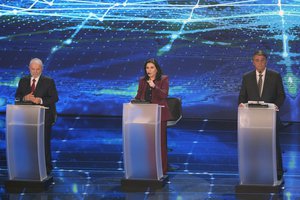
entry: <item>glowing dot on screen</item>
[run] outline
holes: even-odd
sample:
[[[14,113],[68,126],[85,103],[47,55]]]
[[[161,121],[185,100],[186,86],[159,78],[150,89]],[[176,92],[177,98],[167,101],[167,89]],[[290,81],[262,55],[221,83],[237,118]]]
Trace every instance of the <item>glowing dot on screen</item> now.
[[[174,34],[170,37],[173,39],[177,39],[178,35],[176,34]]]
[[[176,200],[183,200],[183,197],[179,195],[176,197]]]
[[[77,184],[73,184],[72,187],[72,192],[74,193],[78,193],[78,191]]]
[[[57,51],[58,49],[58,47],[56,46],[52,48],[51,52],[53,53]]]
[[[284,15],[284,11],[282,10],[280,10],[279,13],[280,16],[283,16]]]
[[[63,43],[68,45],[72,43],[72,39],[68,39],[64,41],[65,42]]]
[[[288,53],[286,52],[285,52],[281,55],[284,57],[288,57]]]

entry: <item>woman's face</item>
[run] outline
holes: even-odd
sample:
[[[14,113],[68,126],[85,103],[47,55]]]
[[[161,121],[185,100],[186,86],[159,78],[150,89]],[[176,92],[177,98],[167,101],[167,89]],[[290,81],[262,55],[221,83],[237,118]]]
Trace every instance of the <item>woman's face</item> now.
[[[147,75],[151,78],[150,79],[154,80],[156,76],[157,72],[157,69],[154,64],[149,62],[149,63],[146,64],[146,71]]]

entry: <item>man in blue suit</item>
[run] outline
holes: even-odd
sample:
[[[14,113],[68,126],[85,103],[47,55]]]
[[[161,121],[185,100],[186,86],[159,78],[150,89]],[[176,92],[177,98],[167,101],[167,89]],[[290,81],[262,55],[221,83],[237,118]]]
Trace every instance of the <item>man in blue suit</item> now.
[[[243,76],[242,84],[239,96],[239,106],[242,106],[249,101],[263,101],[266,103],[271,103],[275,104],[277,112],[284,102],[285,98],[285,94],[282,79],[280,74],[274,71],[267,68],[267,55],[263,51],[259,50],[259,51],[255,52],[252,59],[255,70],[247,73]],[[282,159],[280,147],[278,140],[278,134],[280,122],[279,117],[277,117],[277,135],[276,139],[277,145],[277,168],[278,180],[282,179],[283,174]]]
[[[55,84],[54,80],[48,77],[42,75],[43,68],[43,64],[41,60],[37,58],[32,58],[29,65],[30,75],[24,77],[20,79],[17,90],[15,95],[16,99],[19,99],[20,101],[44,106],[50,108],[45,110],[45,125],[44,129],[45,149],[45,154],[47,174],[50,174],[52,170],[51,157],[51,132],[52,126],[55,122],[57,113],[56,112],[56,106],[55,104],[58,100],[58,95]]]

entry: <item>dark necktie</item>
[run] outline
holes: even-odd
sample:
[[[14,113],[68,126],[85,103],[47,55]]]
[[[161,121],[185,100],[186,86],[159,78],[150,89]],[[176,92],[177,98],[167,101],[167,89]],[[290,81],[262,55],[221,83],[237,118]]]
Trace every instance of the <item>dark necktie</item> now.
[[[32,94],[35,90],[35,84],[36,80],[34,79],[32,81],[31,90]]]
[[[263,96],[262,95],[262,75],[263,77],[262,73],[259,73],[258,87],[259,93],[259,97]]]

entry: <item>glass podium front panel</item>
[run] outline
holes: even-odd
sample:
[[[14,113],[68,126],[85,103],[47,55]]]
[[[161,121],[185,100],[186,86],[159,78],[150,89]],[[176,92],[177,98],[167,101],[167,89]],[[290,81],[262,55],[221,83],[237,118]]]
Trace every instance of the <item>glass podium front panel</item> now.
[[[247,107],[238,109],[238,142],[239,164],[240,183],[248,185],[272,185],[276,184],[277,180],[276,161],[276,112],[274,107],[272,103],[268,108],[249,108]]]
[[[39,181],[43,180],[47,177],[45,163],[44,138],[44,128],[45,108],[41,106],[23,105],[7,105],[6,118],[6,125],[7,129],[6,132],[7,156],[7,160],[9,176],[9,180],[25,180],[23,181],[39,180]]]
[[[156,104],[129,104],[123,104],[123,144],[124,156],[125,178],[130,179],[158,180],[163,176],[162,172],[161,155],[161,144],[160,133],[161,121],[160,123],[161,115],[161,107]]]

